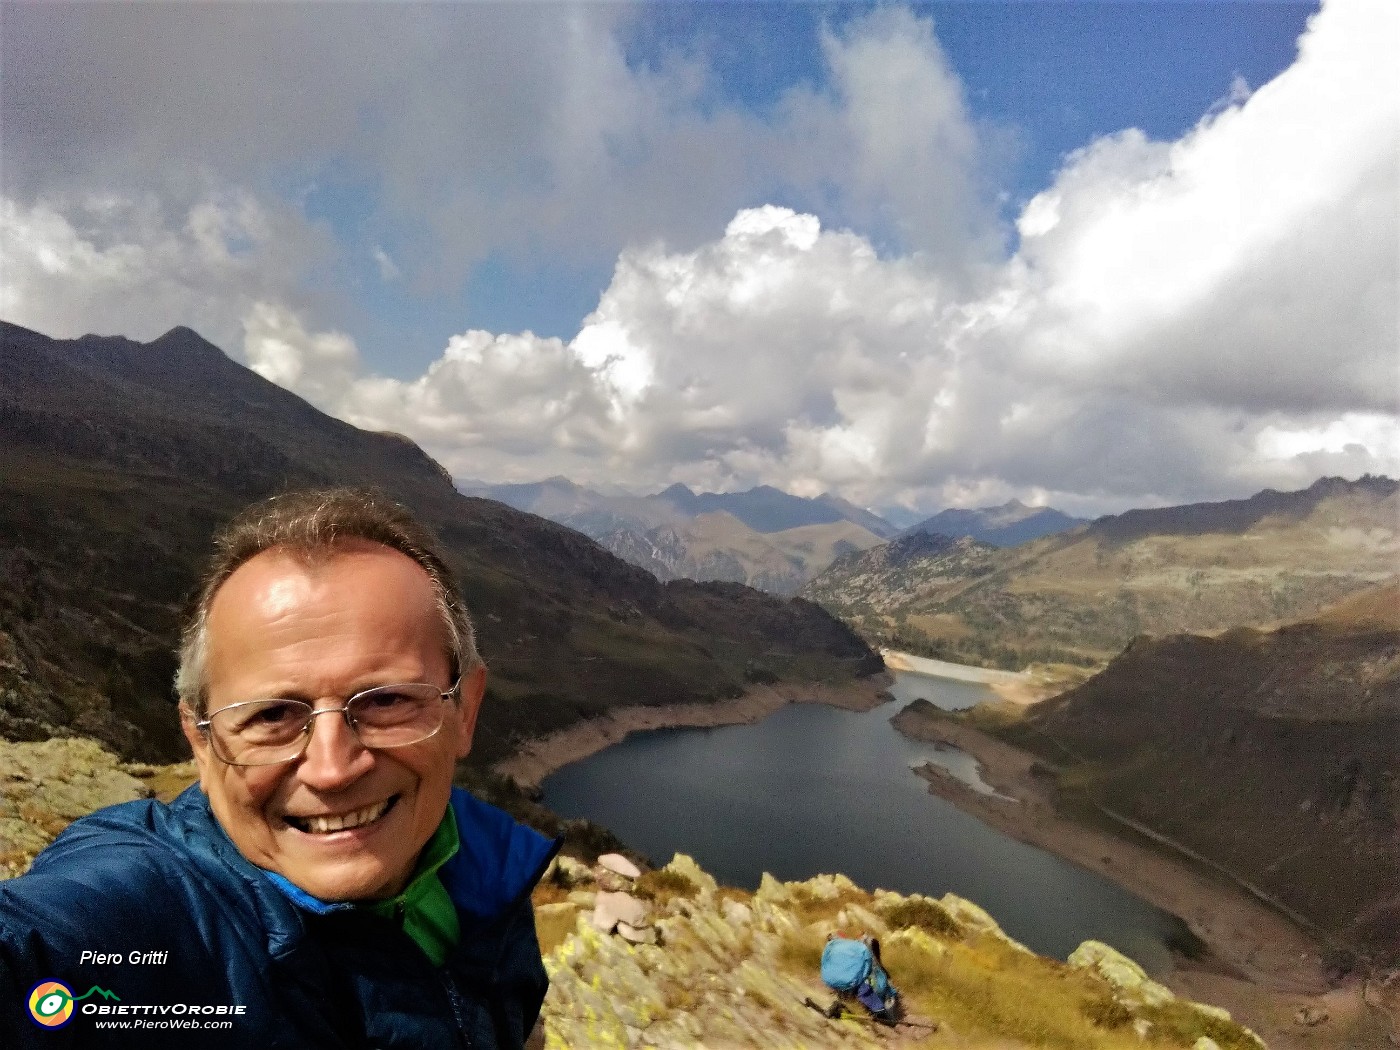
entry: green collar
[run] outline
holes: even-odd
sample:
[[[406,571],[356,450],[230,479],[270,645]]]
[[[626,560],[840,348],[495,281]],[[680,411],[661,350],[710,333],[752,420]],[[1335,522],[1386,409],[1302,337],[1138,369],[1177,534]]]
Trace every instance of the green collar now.
[[[373,913],[398,922],[435,965],[441,965],[460,938],[460,926],[455,906],[437,874],[438,870],[457,853],[460,847],[460,839],[453,808],[449,805],[441,822],[421,853],[413,875],[405,889],[397,897],[368,905]]]

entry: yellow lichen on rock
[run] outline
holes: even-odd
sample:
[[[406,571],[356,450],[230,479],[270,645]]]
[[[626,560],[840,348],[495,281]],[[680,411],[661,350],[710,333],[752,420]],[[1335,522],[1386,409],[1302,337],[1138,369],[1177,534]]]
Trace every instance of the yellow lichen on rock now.
[[[1170,990],[1150,978],[1138,963],[1105,944],[1090,940],[1082,943],[1068,958],[1067,963],[1072,967],[1092,969],[1117,989],[1135,996],[1146,1005],[1155,1006],[1171,1001],[1174,997]]]
[[[664,869],[684,878],[696,886],[698,900],[705,901],[713,897],[718,891],[716,880],[706,872],[688,855],[677,853]]]
[[[1184,1009],[1200,1016],[1205,1024],[1212,1022],[1238,1031],[1242,1040],[1262,1048],[1265,1044],[1254,1032],[1234,1023],[1230,1013],[1222,1008],[1178,998],[1167,987],[1151,979],[1138,963],[1107,945],[1093,940],[1084,942],[1068,957],[1067,963],[1070,967],[1093,970],[1114,987],[1116,996],[1120,1002],[1152,1008],[1169,1008]],[[1193,1050],[1221,1050],[1218,1043],[1208,1035],[1201,1035],[1193,1045]]]
[[[35,856],[72,821],[102,807],[152,796],[169,784],[186,785],[194,778],[188,764],[166,767],[127,764],[94,741],[82,738],[58,738],[39,742],[12,742],[0,740],[0,833],[0,878],[12,877],[26,871]]]
[[[988,933],[1010,941],[994,918],[978,905],[948,892],[939,902],[945,910],[955,922],[980,932]]]

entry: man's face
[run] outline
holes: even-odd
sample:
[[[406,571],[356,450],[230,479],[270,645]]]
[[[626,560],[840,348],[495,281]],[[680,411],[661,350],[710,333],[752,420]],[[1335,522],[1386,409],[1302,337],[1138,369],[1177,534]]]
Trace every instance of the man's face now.
[[[445,722],[437,735],[415,744],[378,751],[361,747],[341,714],[316,716],[306,752],[298,759],[278,765],[242,767],[221,762],[188,715],[184,720],[206,793],[217,819],[244,856],[325,901],[391,898],[405,886],[419,854],[440,823],[448,801],[456,759],[467,756],[484,687],[484,668],[464,677],[458,706],[444,702]],[[239,567],[216,593],[209,612],[206,675],[209,712],[243,701],[271,698],[299,699],[317,708],[340,707],[353,694],[378,685],[427,682],[446,692],[451,684],[444,625],[427,574],[407,556],[381,545],[354,540],[341,545],[330,557],[311,563],[278,549],[263,552]],[[334,831],[318,830],[318,817],[368,819],[367,823]]]

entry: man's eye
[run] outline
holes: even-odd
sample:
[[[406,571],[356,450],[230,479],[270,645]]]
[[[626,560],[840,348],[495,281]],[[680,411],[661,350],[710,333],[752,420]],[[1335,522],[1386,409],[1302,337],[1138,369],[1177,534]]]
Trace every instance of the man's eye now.
[[[389,709],[413,703],[413,699],[405,694],[394,691],[377,692],[364,695],[360,698],[360,705],[366,709]]]
[[[247,712],[238,725],[238,730],[261,730],[295,724],[306,717],[304,706],[288,702],[264,705]]]

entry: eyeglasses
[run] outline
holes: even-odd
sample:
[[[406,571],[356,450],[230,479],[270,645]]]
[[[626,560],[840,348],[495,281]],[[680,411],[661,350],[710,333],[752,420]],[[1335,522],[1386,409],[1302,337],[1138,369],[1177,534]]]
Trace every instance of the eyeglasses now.
[[[460,684],[460,678],[444,693],[431,684],[421,683],[386,685],[365,690],[350,697],[341,707],[317,708],[303,701],[273,698],[234,703],[209,714],[207,718],[194,724],[208,735],[214,755],[228,764],[242,766],[272,765],[296,760],[307,750],[315,717],[327,714],[343,714],[349,728],[364,748],[381,749],[400,747],[426,740],[440,731],[446,712],[442,702],[454,700]]]

